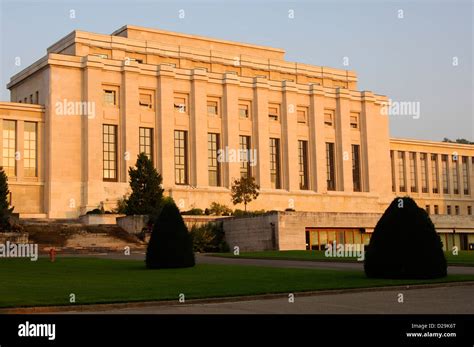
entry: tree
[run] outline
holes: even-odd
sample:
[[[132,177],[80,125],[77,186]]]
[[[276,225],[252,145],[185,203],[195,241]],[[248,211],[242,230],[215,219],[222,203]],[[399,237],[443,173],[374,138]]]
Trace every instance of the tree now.
[[[472,142],[466,139],[462,138],[457,139],[454,141],[450,140],[450,139],[445,137],[444,139],[443,137],[443,142],[453,143],[466,144],[474,144],[474,142]]]
[[[9,198],[10,192],[8,186],[8,178],[3,169],[3,167],[0,167],[0,231],[7,231],[11,229],[10,217],[11,217],[14,208],[9,206]]]
[[[168,198],[163,200],[158,217],[154,224],[152,233],[149,242],[146,255],[146,267],[152,269],[191,267],[195,265],[195,261],[192,241],[182,217],[177,206],[171,198]]]
[[[255,183],[254,177],[249,176],[247,177],[242,177],[239,179],[234,180],[231,190],[231,195],[232,201],[234,205],[241,203],[244,203],[245,211],[247,211],[247,204],[258,197],[260,188],[258,184]]]
[[[162,178],[153,166],[152,162],[144,153],[140,153],[137,158],[136,164],[136,168],[130,167],[129,170],[130,181],[129,181],[132,192],[130,196],[126,201],[125,212],[128,215],[147,215],[156,214],[163,197]]]
[[[447,263],[443,252],[441,240],[429,216],[425,210],[418,207],[415,201],[408,197],[398,197],[393,200],[378,222],[372,236],[365,255],[364,268],[367,276],[373,278],[399,278],[422,279],[443,277],[447,275]]]

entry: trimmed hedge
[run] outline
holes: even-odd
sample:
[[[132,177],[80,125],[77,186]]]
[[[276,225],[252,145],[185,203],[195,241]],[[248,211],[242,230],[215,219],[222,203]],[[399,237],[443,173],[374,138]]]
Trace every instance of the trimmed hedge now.
[[[442,243],[429,216],[425,210],[418,207],[415,201],[408,197],[394,199],[377,224],[372,236],[365,255],[364,267],[366,275],[371,278],[418,279],[438,278],[447,276],[447,264],[442,247]]]
[[[168,268],[174,268],[191,267],[195,265],[195,261],[192,242],[186,226],[180,213],[178,208],[171,199],[165,199],[162,204],[161,211],[154,224],[148,246],[145,260],[147,268],[153,269]]]

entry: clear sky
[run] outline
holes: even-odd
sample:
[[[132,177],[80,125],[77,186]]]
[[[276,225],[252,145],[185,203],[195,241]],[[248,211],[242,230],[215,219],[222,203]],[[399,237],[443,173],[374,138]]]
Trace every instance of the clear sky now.
[[[46,54],[46,48],[75,29],[107,34],[126,24],[130,24],[205,36],[285,48],[286,60],[353,70],[357,72],[360,90],[369,90],[400,102],[420,102],[420,117],[402,116],[390,116],[390,134],[395,137],[441,140],[445,137],[474,139],[474,124],[473,25],[474,9],[473,2],[468,0],[434,1],[421,0],[409,1],[266,1],[260,0],[242,1],[44,1],[0,0],[0,100],[9,100],[9,92],[6,87],[10,77]],[[15,66],[15,57],[21,57],[21,66]],[[348,57],[349,66],[343,66],[344,57]],[[290,9],[294,11],[294,18],[289,18]],[[184,18],[179,18],[180,10],[184,10]],[[75,10],[75,18],[70,17],[71,10]]]

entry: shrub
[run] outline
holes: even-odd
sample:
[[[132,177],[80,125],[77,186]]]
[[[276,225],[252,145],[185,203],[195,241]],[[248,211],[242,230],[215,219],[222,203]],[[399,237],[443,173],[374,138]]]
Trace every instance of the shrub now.
[[[126,214],[127,210],[127,203],[128,199],[127,195],[125,195],[121,197],[123,198],[118,199],[116,208],[112,211],[113,213],[122,214]]]
[[[160,212],[154,224],[147,250],[146,257],[146,264],[147,268],[155,269],[164,268],[172,268],[191,267],[195,265],[195,261],[191,238],[177,206],[175,204],[172,199],[167,199],[160,205]]]
[[[225,241],[223,228],[221,223],[208,223],[201,226],[194,225],[191,229],[191,239],[192,237],[194,251],[199,252],[229,252],[229,247]]]
[[[102,214],[104,213],[100,208],[96,208],[87,212],[85,213],[88,215]]]
[[[204,211],[202,209],[198,208],[193,208],[187,211],[184,211],[180,214],[185,215],[203,215],[204,213]]]
[[[215,215],[218,216],[230,216],[232,213],[232,209],[231,209],[227,206],[225,204],[221,204],[216,202],[212,202],[210,207],[208,210],[209,214]]]
[[[266,211],[264,210],[246,211],[238,209],[236,209],[233,213],[232,215],[235,217],[249,217],[258,216],[266,213]]]
[[[441,241],[429,216],[424,209],[418,207],[415,201],[408,197],[394,199],[377,224],[372,236],[365,256],[364,267],[367,276],[373,278],[399,278],[422,279],[443,277],[447,275],[447,264],[443,251]]]

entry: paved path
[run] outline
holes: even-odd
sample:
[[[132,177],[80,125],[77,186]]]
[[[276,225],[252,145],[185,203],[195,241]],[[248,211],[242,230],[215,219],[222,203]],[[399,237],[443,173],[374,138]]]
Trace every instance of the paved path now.
[[[289,303],[286,296],[282,295],[281,299],[271,299],[199,304],[150,305],[142,307],[114,309],[93,312],[103,314],[379,314],[474,314],[474,286],[470,285],[458,286],[403,290],[391,290],[321,295],[295,297],[294,303]],[[398,299],[401,292],[405,301],[399,304]],[[66,313],[92,313],[89,312],[70,311]]]
[[[340,270],[356,270],[363,271],[363,263],[328,262],[312,261],[282,260],[257,259],[231,258],[216,257],[199,254],[196,255],[196,260],[198,264],[219,264],[240,265],[261,266],[285,268],[325,269]],[[115,259],[125,259],[144,260],[145,254],[144,252],[137,252],[127,256],[120,253],[87,254],[67,255],[68,256],[91,257],[95,257]],[[474,267],[464,266],[448,266],[448,274],[474,274]]]

